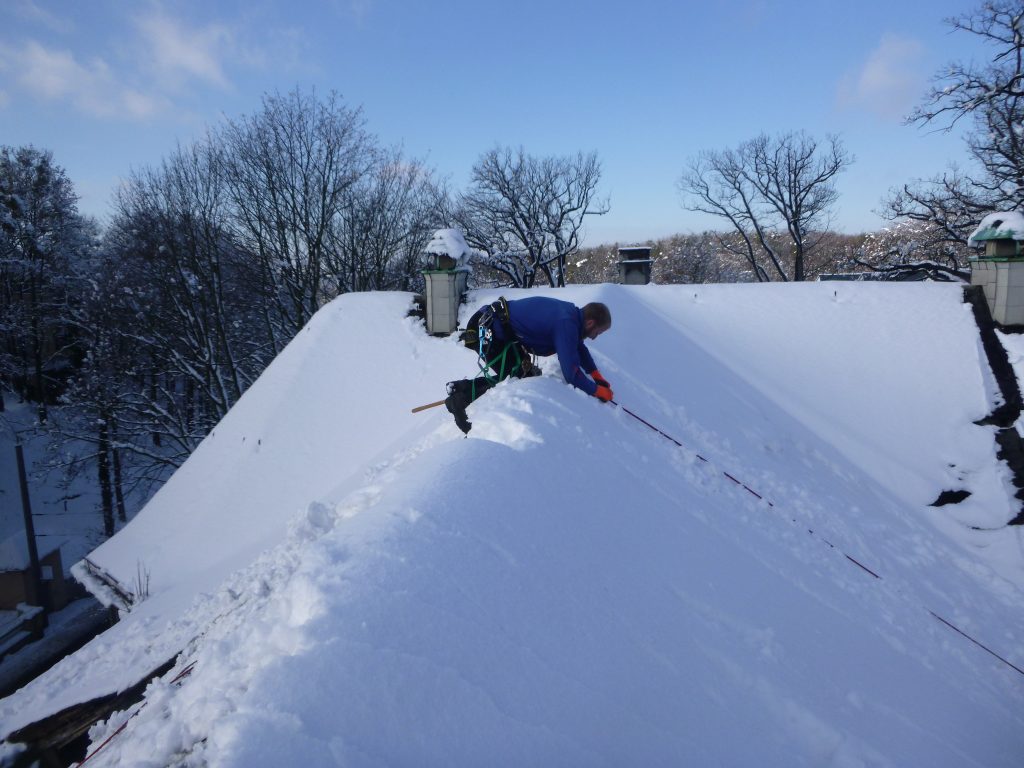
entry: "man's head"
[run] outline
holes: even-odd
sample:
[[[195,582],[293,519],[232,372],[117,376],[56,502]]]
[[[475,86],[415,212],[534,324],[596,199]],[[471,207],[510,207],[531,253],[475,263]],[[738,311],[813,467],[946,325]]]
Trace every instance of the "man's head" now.
[[[583,307],[584,332],[586,337],[591,340],[595,339],[604,332],[610,329],[611,325],[611,317],[609,309],[604,303],[592,302]]]

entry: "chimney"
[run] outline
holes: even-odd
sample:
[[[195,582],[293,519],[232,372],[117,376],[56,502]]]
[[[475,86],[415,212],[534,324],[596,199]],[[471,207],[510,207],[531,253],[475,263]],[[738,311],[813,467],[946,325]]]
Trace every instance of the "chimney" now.
[[[433,335],[449,335],[458,327],[458,311],[467,287],[469,268],[463,264],[468,259],[469,249],[461,232],[455,229],[444,229],[436,231],[426,250],[426,254],[431,257],[432,267],[421,271],[425,280],[427,332]]]
[[[971,284],[982,287],[992,316],[996,323],[1003,326],[1013,326],[1024,325],[1024,253],[1021,246],[1024,241],[1024,213],[1013,211],[987,214],[968,240],[970,246],[979,248],[984,247],[984,253],[971,259]]]
[[[651,282],[651,269],[653,261],[650,256],[651,246],[629,246],[618,249],[619,259],[619,271],[620,283],[627,285],[645,285]]]

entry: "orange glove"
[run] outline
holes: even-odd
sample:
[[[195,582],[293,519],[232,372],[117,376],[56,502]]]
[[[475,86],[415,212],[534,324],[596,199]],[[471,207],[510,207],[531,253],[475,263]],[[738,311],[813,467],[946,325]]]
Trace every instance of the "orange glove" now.
[[[590,375],[593,380],[599,385],[610,389],[610,384],[597,369],[593,370]]]
[[[613,398],[613,392],[608,386],[599,384],[596,389],[594,395],[597,398],[605,402],[611,401]]]

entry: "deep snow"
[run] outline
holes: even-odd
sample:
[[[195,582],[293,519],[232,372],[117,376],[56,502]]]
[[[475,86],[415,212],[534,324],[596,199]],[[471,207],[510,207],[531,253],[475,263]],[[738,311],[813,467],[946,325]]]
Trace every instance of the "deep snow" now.
[[[442,408],[414,415],[409,408],[442,397],[444,381],[473,372],[474,358],[453,339],[427,338],[406,294],[350,294],[323,309],[133,522],[89,557],[129,589],[141,563],[150,575],[150,595],[111,630],[0,705],[4,733],[79,700],[123,687],[182,650],[176,670],[151,686],[143,704],[93,729],[96,744],[137,714],[89,764],[342,765],[836,765],[1018,766],[1024,753],[1024,676],[933,617],[937,614],[1022,668],[1024,562],[1020,531],[1002,525],[1017,512],[1007,470],[996,461],[992,429],[975,425],[998,401],[969,309],[952,285],[807,284],[778,286],[588,286],[559,290],[557,298],[609,303],[614,328],[590,346],[619,401],[685,444],[678,448],[628,415],[565,386],[552,359],[543,378],[503,384],[469,409],[475,428],[465,440]],[[959,506],[927,507],[946,488],[972,491]],[[473,295],[464,315],[498,294]],[[762,501],[725,477],[727,472],[764,496]]]

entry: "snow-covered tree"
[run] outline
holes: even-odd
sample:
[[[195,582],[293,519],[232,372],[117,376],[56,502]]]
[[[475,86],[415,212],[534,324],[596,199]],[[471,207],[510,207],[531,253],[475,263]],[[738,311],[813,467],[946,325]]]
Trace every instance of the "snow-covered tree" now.
[[[699,234],[677,235],[658,242],[652,252],[654,259],[654,278],[657,282],[670,283],[709,283],[742,282],[754,279],[744,259],[737,257],[733,250],[741,243],[736,233],[719,233],[707,231]]]
[[[46,421],[47,405],[53,403],[78,352],[74,330],[68,313],[77,296],[73,266],[95,243],[95,225],[78,214],[76,194],[63,168],[55,163],[51,153],[31,147],[0,147],[0,345],[0,378],[26,398],[38,404],[40,420]]]
[[[854,257],[855,264],[859,267],[865,267],[890,279],[904,279],[909,276],[923,276],[933,280],[970,282],[970,273],[968,263],[971,251],[966,245],[946,240],[935,223],[911,219],[902,219],[886,229],[868,234]]]
[[[94,442],[102,485],[135,487],[157,483],[182,462],[318,308],[343,291],[412,288],[443,195],[424,166],[396,150],[383,152],[363,129],[361,117],[332,96],[324,102],[298,92],[267,98],[258,114],[218,127],[192,146],[178,148],[158,165],[133,172],[119,191],[101,252],[86,272],[91,276],[79,323],[86,330],[90,349],[72,393],[87,425],[100,425],[99,431],[79,427],[73,436]],[[123,464],[122,479],[116,478],[118,461]]]
[[[118,195],[116,215],[107,237],[108,269],[116,269],[121,276],[110,300],[121,310],[123,322],[115,330],[136,349],[131,379],[123,384],[136,439],[148,432],[160,446],[162,459],[177,466],[238,399],[274,355],[271,309],[262,306],[250,255],[238,245],[231,229],[220,148],[206,142],[173,154],[158,168],[136,172]]]

